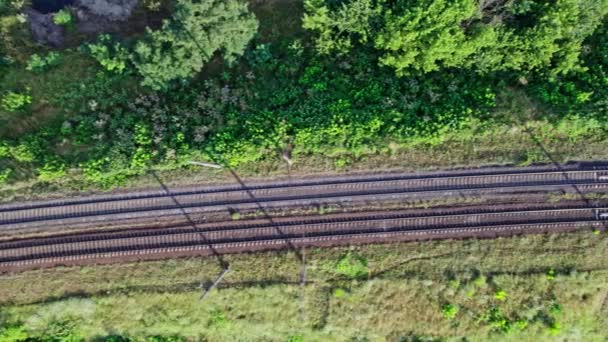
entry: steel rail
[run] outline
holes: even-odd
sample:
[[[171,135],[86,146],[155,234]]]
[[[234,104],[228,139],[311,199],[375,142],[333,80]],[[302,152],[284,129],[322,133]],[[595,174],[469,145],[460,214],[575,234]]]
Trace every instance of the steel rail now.
[[[581,162],[568,164],[558,168],[554,166],[528,167],[523,168],[512,167],[486,168],[418,173],[387,173],[379,175],[360,175],[292,180],[288,181],[278,181],[270,183],[253,183],[246,186],[246,190],[252,190],[309,186],[317,186],[397,180],[414,180],[470,177],[500,175],[515,175],[539,173],[561,173],[575,171],[608,172],[608,161],[606,162]],[[16,203],[0,204],[0,212],[44,208],[82,204],[96,204],[104,202],[123,201],[127,200],[205,194],[221,192],[242,191],[243,187],[239,185],[226,185],[222,186],[211,186],[187,189],[179,189],[168,194],[164,191],[142,191],[134,193],[110,195],[99,195],[76,199],[67,199],[31,202],[26,204]]]
[[[608,180],[600,179],[598,171],[569,171],[564,172],[509,174],[485,176],[451,177],[445,177],[437,179],[429,178],[424,179],[422,184],[418,183],[407,184],[421,180],[396,181],[392,180],[386,180],[362,183],[346,183],[335,185],[329,189],[325,188],[304,188],[301,195],[297,193],[298,186],[283,188],[264,189],[265,193],[257,194],[243,189],[231,192],[211,195],[221,197],[212,197],[202,201],[201,196],[178,198],[179,202],[151,203],[147,200],[139,200],[123,202],[112,202],[112,208],[105,202],[63,207],[37,208],[32,211],[28,209],[17,210],[0,214],[0,227],[10,225],[26,223],[98,216],[114,216],[124,214],[146,213],[181,209],[263,203],[336,199],[342,197],[358,197],[376,195],[394,195],[416,193],[446,191],[476,191],[492,189],[525,188],[535,187],[599,185],[608,184]],[[276,191],[288,193],[276,195]],[[336,187],[347,186],[342,190]]]
[[[477,229],[484,231],[503,230],[507,227],[528,227],[553,225],[588,226],[601,226],[605,223],[600,218],[599,213],[606,212],[606,207],[597,209],[564,209],[489,213],[474,215],[444,215],[397,219],[380,219],[373,217],[367,220],[349,221],[337,223],[320,223],[278,227],[272,225],[262,228],[212,231],[204,232],[206,244],[202,244],[198,232],[181,233],[167,236],[160,235],[143,238],[141,237],[82,242],[78,241],[73,243],[77,248],[69,248],[70,243],[44,245],[0,251],[0,270],[23,264],[42,264],[54,260],[72,260],[69,258],[88,255],[85,259],[94,259],[98,256],[103,255],[128,252],[132,255],[144,255],[159,254],[153,251],[164,250],[168,253],[174,249],[210,247],[223,249],[227,246],[245,246],[252,243],[257,246],[265,244],[276,245],[278,240],[291,244],[302,239],[311,239],[310,242],[335,241],[337,236],[347,240],[360,239],[356,236],[370,236],[374,234],[405,234],[409,236],[414,232],[421,236],[437,234],[443,231],[461,234]],[[241,252],[247,249],[237,249],[231,252]],[[209,234],[215,235],[210,239]]]

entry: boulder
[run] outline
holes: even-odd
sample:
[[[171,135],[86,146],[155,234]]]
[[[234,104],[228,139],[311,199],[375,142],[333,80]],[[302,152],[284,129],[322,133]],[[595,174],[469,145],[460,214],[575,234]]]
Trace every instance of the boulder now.
[[[75,6],[83,10],[94,17],[101,18],[110,21],[123,21],[128,19],[139,0],[75,0]]]
[[[53,13],[43,14],[31,8],[27,8],[24,13],[29,17],[29,22],[33,37],[37,42],[55,47],[61,47],[64,42],[65,30],[62,26],[56,25],[53,21]]]

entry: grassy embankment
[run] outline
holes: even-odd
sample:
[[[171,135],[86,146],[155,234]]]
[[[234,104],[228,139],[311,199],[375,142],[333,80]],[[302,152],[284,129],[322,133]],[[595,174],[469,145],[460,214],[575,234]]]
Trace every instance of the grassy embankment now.
[[[227,256],[233,268],[220,289],[213,291],[205,302],[199,302],[199,282],[212,280],[220,269],[214,259],[188,259],[103,266],[34,271],[0,277],[0,300],[4,303],[1,312],[7,324],[19,325],[32,336],[63,334],[89,339],[113,335],[127,336],[137,340],[156,335],[172,335],[206,340],[281,341],[302,337],[305,341],[326,340],[397,340],[401,337],[424,337],[438,339],[467,338],[474,341],[491,340],[549,341],[568,340],[603,341],[608,337],[606,316],[608,292],[608,273],[605,262],[608,251],[608,235],[583,232],[572,234],[539,235],[491,240],[442,241],[346,248],[305,250],[308,284],[299,285],[300,264],[293,252]]]

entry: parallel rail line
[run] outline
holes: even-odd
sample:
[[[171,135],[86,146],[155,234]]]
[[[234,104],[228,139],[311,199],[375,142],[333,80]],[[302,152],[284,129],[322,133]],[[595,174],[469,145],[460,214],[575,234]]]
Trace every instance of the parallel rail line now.
[[[97,201],[91,199],[84,202],[73,201],[62,203],[32,204],[28,206],[12,206],[0,207],[0,229],[60,220],[90,219],[94,217],[98,220],[111,220],[126,215],[137,217],[147,217],[179,214],[183,210],[193,210],[201,208],[222,207],[247,204],[252,205],[291,203],[297,202],[308,203],[323,200],[344,200],[374,196],[396,196],[415,193],[461,191],[479,191],[491,189],[528,188],[534,187],[608,185],[608,179],[605,175],[608,171],[597,170],[555,171],[543,172],[525,172],[482,175],[478,174],[457,176],[443,174],[438,177],[425,176],[420,179],[410,175],[397,176],[391,175],[385,178],[377,177],[367,179],[357,178],[323,183],[319,182],[288,184],[280,186],[257,186],[242,188],[234,187],[211,191],[164,193],[154,197],[136,198],[132,196],[107,198],[101,198]]]
[[[246,189],[252,190],[307,186],[320,186],[336,184],[357,183],[380,181],[434,179],[443,178],[498,175],[542,173],[561,173],[571,171],[596,171],[601,173],[600,177],[608,175],[608,162],[581,162],[567,165],[560,168],[552,167],[528,167],[524,168],[506,167],[493,169],[487,168],[424,173],[420,174],[394,174],[390,173],[378,175],[334,177],[315,179],[304,179],[289,181],[281,181],[270,183],[247,184]],[[175,190],[169,194],[164,191],[142,191],[136,193],[92,196],[83,198],[40,201],[25,204],[19,203],[0,204],[0,212],[8,212],[18,210],[36,209],[83,204],[96,204],[107,202],[176,196],[183,196],[210,193],[238,191],[243,190],[241,185],[228,185],[226,186],[211,186],[207,187]]]
[[[47,265],[66,264],[86,260],[114,259],[129,256],[140,258],[153,258],[166,255],[208,254],[212,252],[231,253],[291,247],[318,246],[350,243],[398,241],[446,236],[468,236],[487,233],[498,234],[554,230],[572,230],[587,227],[603,228],[606,223],[600,214],[608,212],[608,208],[567,209],[491,212],[480,214],[464,214],[411,217],[398,217],[364,216],[312,223],[276,224],[271,222],[253,227],[231,223],[219,224],[202,231],[174,231],[169,228],[150,231],[143,235],[126,231],[120,232],[91,234],[81,240],[78,236],[56,237],[18,240],[0,243],[0,272]]]

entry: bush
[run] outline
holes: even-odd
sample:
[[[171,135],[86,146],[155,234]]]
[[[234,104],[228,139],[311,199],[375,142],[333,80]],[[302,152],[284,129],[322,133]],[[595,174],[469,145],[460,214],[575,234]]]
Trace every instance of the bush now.
[[[53,15],[53,22],[58,25],[67,26],[73,24],[73,17],[71,13],[68,9],[62,9]]]
[[[3,158],[10,157],[10,146],[3,142],[0,142],[0,159]]]
[[[33,161],[37,158],[45,155],[46,151],[46,146],[47,142],[39,135],[31,135],[22,139],[19,145],[15,146],[11,148],[11,153],[14,159],[20,162],[28,163]]]
[[[304,342],[305,340],[303,336],[301,335],[292,335],[288,337],[286,341],[289,342]]]
[[[66,175],[65,164],[58,160],[54,159],[46,163],[42,167],[38,169],[38,179],[42,181],[50,181],[55,180],[61,178]]]
[[[93,58],[97,60],[107,71],[119,73],[123,73],[126,69],[129,58],[129,51],[118,42],[113,42],[111,37],[107,34],[101,34],[98,38],[96,43],[86,45],[86,48]]]
[[[507,295],[505,291],[501,290],[497,290],[494,295],[494,298],[500,301],[505,301],[507,297]]]
[[[352,279],[363,278],[369,274],[369,270],[366,259],[360,255],[354,252],[350,252],[339,259],[335,266],[335,272],[339,274],[347,277]]]
[[[26,69],[30,71],[38,72],[42,72],[47,70],[50,68],[59,64],[61,59],[61,55],[56,52],[51,52],[45,56],[41,56],[37,54],[33,54],[29,59],[27,63]]]
[[[12,173],[12,170],[10,169],[0,169],[0,184],[2,184],[6,183],[9,179]]]
[[[454,319],[459,311],[459,307],[455,305],[448,303],[444,305],[443,305],[441,309],[442,315],[447,319]]]
[[[0,341],[7,342],[24,342],[30,340],[30,337],[26,330],[24,326],[11,326],[0,329]]]
[[[512,326],[511,322],[498,307],[494,307],[489,310],[488,316],[487,314],[486,320],[494,329],[504,333],[508,333],[511,330]]]
[[[15,112],[20,111],[26,108],[32,101],[32,97],[27,94],[19,93],[10,91],[3,96],[2,101],[2,108],[10,112]]]

